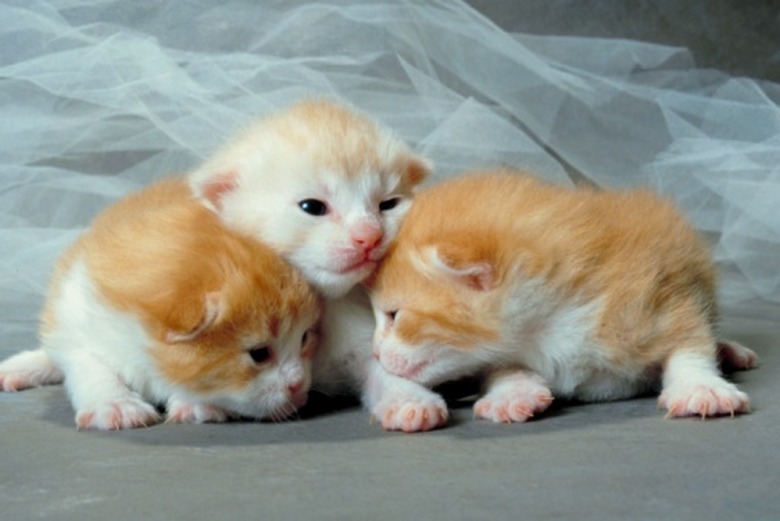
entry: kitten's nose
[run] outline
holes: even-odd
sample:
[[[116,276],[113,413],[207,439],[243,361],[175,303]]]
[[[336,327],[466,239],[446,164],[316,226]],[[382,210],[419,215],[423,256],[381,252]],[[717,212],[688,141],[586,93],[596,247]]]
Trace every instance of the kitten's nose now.
[[[291,395],[294,396],[300,393],[300,392],[303,388],[303,381],[301,380],[297,380],[288,384],[288,390]]]
[[[373,226],[367,226],[354,230],[351,236],[353,243],[364,251],[369,251],[378,246],[382,239],[383,235],[382,231],[380,228]]]

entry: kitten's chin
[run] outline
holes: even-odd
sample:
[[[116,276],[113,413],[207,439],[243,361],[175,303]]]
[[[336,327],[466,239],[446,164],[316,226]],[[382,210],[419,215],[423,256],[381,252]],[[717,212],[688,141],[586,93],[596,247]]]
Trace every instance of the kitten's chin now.
[[[375,263],[371,262],[346,271],[333,271],[322,269],[315,269],[303,273],[309,281],[325,298],[333,299],[342,297],[348,293],[352,288],[360,283],[368,277],[373,271],[375,267]]]

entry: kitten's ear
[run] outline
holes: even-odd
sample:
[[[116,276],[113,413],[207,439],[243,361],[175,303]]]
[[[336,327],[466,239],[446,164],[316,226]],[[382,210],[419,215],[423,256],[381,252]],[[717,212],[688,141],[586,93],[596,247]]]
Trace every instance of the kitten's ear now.
[[[443,245],[430,248],[425,255],[432,268],[440,275],[448,279],[477,291],[491,291],[495,286],[495,268],[489,261],[473,259],[473,253],[454,245]]]
[[[195,195],[204,201],[212,210],[219,211],[222,207],[222,201],[225,196],[235,190],[238,185],[238,174],[236,170],[232,169],[213,171],[196,171],[190,177],[190,184]]]
[[[213,291],[204,296],[201,312],[200,320],[192,329],[185,331],[176,331],[170,330],[166,332],[165,339],[166,343],[172,343],[187,342],[195,339],[212,326],[221,314],[223,306],[221,293],[218,291]]]
[[[431,161],[421,156],[414,155],[410,155],[405,158],[405,162],[402,168],[402,176],[410,186],[415,186],[423,182],[433,171],[434,167]]]

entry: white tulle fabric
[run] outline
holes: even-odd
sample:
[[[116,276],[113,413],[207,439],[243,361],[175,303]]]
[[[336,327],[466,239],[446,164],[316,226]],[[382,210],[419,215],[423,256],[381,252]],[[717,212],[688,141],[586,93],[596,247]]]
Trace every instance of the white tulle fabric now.
[[[126,193],[164,175],[193,168],[244,123],[310,94],[344,98],[388,125],[436,163],[440,179],[470,168],[506,164],[530,168],[550,180],[567,183],[581,175],[604,187],[651,186],[674,198],[711,241],[721,272],[721,304],[727,328],[772,328],[780,315],[780,86],[698,69],[686,50],[629,41],[526,36],[506,33],[459,0],[307,2],[100,0],[5,0],[0,7],[0,315],[5,350],[26,347],[12,344],[33,341],[35,323],[54,260],[102,207]]]

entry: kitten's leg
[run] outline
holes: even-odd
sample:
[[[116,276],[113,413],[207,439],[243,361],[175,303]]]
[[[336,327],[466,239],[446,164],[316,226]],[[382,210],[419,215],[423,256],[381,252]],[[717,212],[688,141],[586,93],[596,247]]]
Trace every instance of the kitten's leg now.
[[[147,402],[137,392],[130,390],[115,372],[89,353],[80,351],[69,353],[63,356],[60,364],[66,377],[65,384],[76,412],[76,425],[80,429],[115,430],[148,426],[159,421],[160,417],[155,407]]]
[[[667,362],[663,376],[663,389],[658,402],[660,406],[668,410],[667,417],[699,416],[703,418],[710,416],[731,415],[749,411],[749,398],[734,385],[721,377],[718,371],[715,357],[705,352],[681,350],[672,354]]]
[[[487,393],[475,403],[474,410],[475,416],[501,423],[523,422],[537,413],[544,411],[553,402],[553,396],[544,379],[539,375],[530,371],[513,369],[497,372],[491,375],[487,383],[488,389]]]
[[[222,423],[234,416],[229,412],[219,407],[209,404],[173,397],[168,400],[166,408],[167,412],[165,423]]]
[[[363,391],[362,401],[375,418],[381,421],[382,427],[387,430],[398,430],[406,432],[428,431],[444,425],[448,418],[448,412],[446,404],[442,397],[419,384],[391,374],[384,370],[378,362],[372,358],[369,363],[368,376]]]
[[[758,358],[754,351],[736,342],[724,340],[717,343],[717,347],[718,359],[723,366],[733,369],[738,369],[742,370],[754,368],[757,364]]]
[[[7,392],[18,391],[38,386],[63,383],[64,375],[42,348],[19,353],[3,361],[0,365],[0,390]]]

